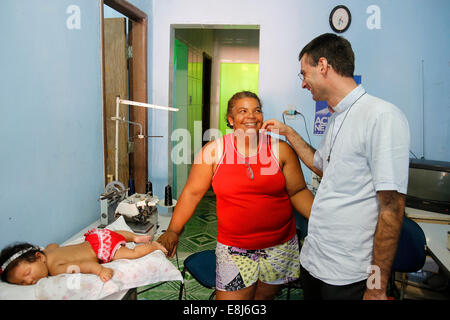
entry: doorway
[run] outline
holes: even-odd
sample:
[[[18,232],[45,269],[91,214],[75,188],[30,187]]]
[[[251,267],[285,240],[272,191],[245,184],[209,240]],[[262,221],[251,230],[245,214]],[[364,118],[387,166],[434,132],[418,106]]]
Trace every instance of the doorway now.
[[[225,134],[225,116],[227,101],[237,91],[248,90],[258,93],[259,64],[259,26],[232,26],[228,29],[222,29],[222,26],[192,26],[188,29],[184,24],[181,28],[174,27],[173,48],[173,82],[169,86],[173,103],[179,110],[173,118],[172,142],[170,151],[172,164],[168,166],[171,173],[174,194],[179,197],[188,177],[194,157],[207,142],[218,138]],[[177,135],[176,141],[173,135],[179,129],[185,129],[189,134],[189,144]],[[178,148],[184,142],[187,148]],[[174,157],[178,157],[178,161],[174,161]]]
[[[225,120],[227,115],[228,101],[235,93],[242,91],[249,91],[258,94],[259,63],[230,63],[221,63],[220,68],[220,91],[219,114],[219,130],[224,135],[230,130],[227,126],[227,121]]]
[[[211,82],[212,62],[212,58],[207,53],[203,52],[203,73],[202,71],[203,77],[202,88],[205,88],[205,90],[202,90],[202,138],[203,136],[202,147],[209,141],[209,137],[206,132],[210,129],[210,119],[211,111],[210,113],[211,105]]]
[[[148,146],[147,139],[132,139],[140,133],[141,128],[137,126],[130,126],[126,123],[121,123],[119,130],[119,173],[117,178],[114,173],[115,157],[111,155],[111,150],[115,150],[115,142],[111,136],[111,126],[115,128],[115,121],[111,121],[111,114],[115,114],[115,96],[146,103],[148,99],[147,60],[147,42],[148,18],[146,14],[125,0],[100,0],[101,11],[100,28],[102,52],[103,120],[105,186],[111,179],[119,181],[125,186],[134,187],[136,192],[145,193],[148,174]],[[147,136],[147,108],[129,107],[120,105],[120,117],[132,122],[142,125],[142,134]],[[124,16],[110,21],[104,19],[105,5]],[[120,73],[119,79],[114,78]],[[124,19],[128,19],[128,26]],[[128,52],[133,52],[129,57]],[[113,48],[115,53],[111,55]]]
[[[111,14],[108,10],[104,19],[104,61],[105,77],[104,90],[106,106],[104,115],[106,143],[106,165],[105,169],[106,175],[106,183],[113,181],[119,181],[125,186],[129,184],[130,170],[131,166],[129,161],[130,153],[129,142],[132,138],[129,134],[129,125],[125,122],[118,122],[118,177],[115,176],[115,167],[116,163],[115,154],[116,143],[115,139],[116,129],[116,122],[110,119],[116,116],[116,97],[118,96],[122,99],[129,99],[128,92],[128,81],[129,77],[128,70],[128,58],[126,54],[128,46],[126,26],[126,17],[108,17],[106,16],[120,15],[119,13]],[[129,122],[129,109],[126,105],[119,108],[119,117]]]

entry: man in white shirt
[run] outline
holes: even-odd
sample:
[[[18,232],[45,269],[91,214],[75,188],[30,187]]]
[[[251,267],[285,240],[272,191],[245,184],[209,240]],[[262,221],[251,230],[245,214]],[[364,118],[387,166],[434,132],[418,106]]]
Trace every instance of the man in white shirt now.
[[[403,217],[408,178],[410,137],[407,119],[397,107],[390,103],[367,94],[363,87],[357,85],[353,78],[354,66],[354,54],[350,43],[342,37],[332,34],[322,34],[304,47],[300,54],[302,87],[308,89],[315,101],[327,101],[332,115],[323,139],[317,150],[309,145],[290,127],[272,119],[263,123],[263,129],[275,131],[286,137],[303,162],[322,179],[314,201],[308,225],[308,234],[303,245],[300,258],[301,266],[301,281],[305,299],[386,299],[386,288],[396,250]]]

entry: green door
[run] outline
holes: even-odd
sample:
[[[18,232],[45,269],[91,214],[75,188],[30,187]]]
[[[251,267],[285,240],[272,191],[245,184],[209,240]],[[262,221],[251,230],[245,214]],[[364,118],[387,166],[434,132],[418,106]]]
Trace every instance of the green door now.
[[[188,47],[182,42],[175,38],[174,53],[174,78],[173,103],[176,108],[180,108],[178,112],[174,113],[173,122],[173,129],[187,129],[188,125]],[[177,164],[177,159],[173,159],[174,162],[173,167],[173,184],[172,188],[174,197],[178,198],[180,194],[188,175],[188,168],[186,163]],[[172,146],[174,149],[178,141],[174,141]]]
[[[222,134],[226,134],[226,130],[229,129],[226,124],[226,117],[228,100],[236,93],[240,91],[250,91],[258,95],[258,92],[259,64],[253,63],[249,64],[237,63],[222,63],[220,69],[220,89],[219,112],[219,129]]]
[[[202,91],[203,69],[203,57],[201,52],[190,47],[181,41],[175,38],[174,49],[174,97],[173,95],[174,106],[180,110],[174,114],[173,123],[173,130],[172,137],[179,140],[174,140],[172,144],[173,178],[173,194],[178,198],[187,180],[190,169],[196,153],[200,151],[202,144]]]

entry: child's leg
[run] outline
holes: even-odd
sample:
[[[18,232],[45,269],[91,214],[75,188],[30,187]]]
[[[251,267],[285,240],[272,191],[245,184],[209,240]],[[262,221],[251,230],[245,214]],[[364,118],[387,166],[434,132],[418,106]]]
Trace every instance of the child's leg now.
[[[152,238],[151,236],[147,235],[138,235],[128,231],[121,230],[117,231],[113,231],[125,237],[126,241],[128,242],[143,243],[150,242]]]
[[[167,254],[167,251],[162,245],[155,241],[156,242],[146,243],[142,245],[137,245],[134,249],[130,249],[124,246],[121,246],[117,251],[114,256],[112,260],[125,259],[136,259],[156,250],[160,250],[164,252],[164,254]]]

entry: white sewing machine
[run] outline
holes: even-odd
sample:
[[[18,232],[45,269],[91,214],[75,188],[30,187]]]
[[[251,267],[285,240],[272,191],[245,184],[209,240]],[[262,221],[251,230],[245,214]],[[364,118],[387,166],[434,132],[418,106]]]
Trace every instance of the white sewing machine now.
[[[158,220],[158,214],[156,205],[159,200],[156,196],[152,196],[148,194],[140,194],[136,193],[128,197],[119,203],[115,211],[115,215],[116,219],[120,215],[124,216],[126,222],[135,233],[144,233],[153,236],[156,232]]]
[[[101,223],[100,227],[105,226],[111,223],[121,215],[123,216],[128,226],[136,233],[147,234],[153,237],[156,232],[158,224],[158,214],[156,204],[158,203],[159,199],[150,192],[143,194],[136,193],[128,197],[128,189],[126,189],[120,181],[111,181],[105,188],[105,192],[100,196],[101,210],[100,219]]]

